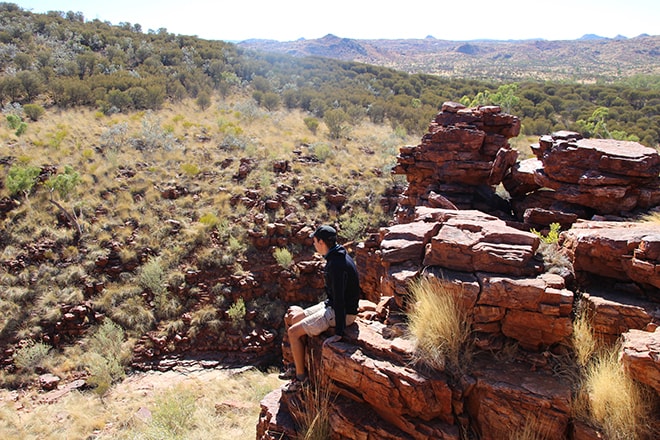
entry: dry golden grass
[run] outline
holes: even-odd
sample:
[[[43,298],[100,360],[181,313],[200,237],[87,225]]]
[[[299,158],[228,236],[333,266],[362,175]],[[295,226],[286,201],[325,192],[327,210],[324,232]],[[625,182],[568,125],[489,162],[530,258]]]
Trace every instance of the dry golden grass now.
[[[330,421],[330,410],[336,397],[331,390],[329,379],[326,375],[320,374],[310,376],[310,384],[302,389],[299,396],[292,401],[291,413],[296,423],[299,436],[302,440],[325,440],[329,439],[332,433]]]
[[[643,216],[641,219],[642,222],[655,223],[657,224],[660,223],[660,212],[653,212]]]
[[[525,421],[524,425],[516,428],[511,432],[507,432],[501,433],[501,438],[506,438],[510,440],[549,440],[555,438],[556,434],[552,431],[552,427],[545,425],[538,416],[529,415]]]
[[[259,402],[267,393],[282,384],[275,373],[265,373],[253,369],[237,374],[226,371],[204,370],[187,374],[175,373],[153,373],[134,376],[115,386],[102,401],[91,393],[72,392],[51,405],[40,404],[36,395],[31,393],[21,395],[17,398],[7,391],[0,390],[0,438],[9,440],[38,439],[42,440],[95,438],[100,439],[159,439],[168,438],[236,440],[256,437],[256,423],[260,409]]]
[[[518,151],[518,161],[533,158],[534,156],[530,147],[530,145],[534,144],[538,142],[539,138],[538,136],[527,136],[522,134],[517,137],[510,139],[509,142],[512,148]]]
[[[619,346],[603,348],[596,353],[586,367],[582,381],[582,386],[574,400],[573,405],[574,416],[600,428],[608,439],[614,440],[653,439],[659,433],[653,431],[658,428],[652,426],[654,414],[657,410],[658,398],[654,391],[650,391],[636,382],[628,375],[619,361]]]
[[[462,361],[470,358],[469,336],[471,329],[471,320],[468,312],[460,300],[460,290],[436,278],[428,277],[422,277],[411,284],[409,288],[411,309],[408,314],[408,329],[416,344],[416,360],[426,365],[442,370],[446,368],[455,369],[462,369],[468,363]]]
[[[585,368],[597,349],[597,342],[594,333],[591,321],[586,311],[581,310],[577,315],[573,323],[572,343],[578,365]]]

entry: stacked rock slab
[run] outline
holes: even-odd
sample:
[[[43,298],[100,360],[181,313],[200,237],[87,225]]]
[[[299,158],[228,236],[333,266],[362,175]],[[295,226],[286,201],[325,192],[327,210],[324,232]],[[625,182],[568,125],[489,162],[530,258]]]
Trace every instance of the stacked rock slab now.
[[[514,199],[523,198],[512,206],[520,218],[526,215],[522,211],[530,207],[524,201],[524,197],[533,197],[535,207],[559,211],[571,210],[589,215],[621,215],[638,210],[647,210],[660,204],[660,156],[656,150],[642,145],[637,142],[606,139],[583,139],[579,133],[563,131],[541,137],[538,144],[532,145],[532,150],[536,158],[522,161],[514,166],[512,170],[503,180],[504,186]],[[542,189],[544,197],[540,197],[536,192]]]
[[[574,292],[567,290],[561,277],[542,273],[542,265],[535,257],[540,241],[537,235],[512,228],[498,218],[473,210],[457,211],[417,207],[411,223],[381,228],[380,240],[381,258],[384,269],[381,278],[381,290],[385,295],[392,296],[399,309],[405,310],[409,283],[422,272],[443,280],[456,289],[473,322],[473,331],[480,336],[480,347],[486,349],[497,349],[503,336],[515,340],[522,346],[531,350],[546,348],[558,343],[565,343],[572,332],[571,315]]]
[[[508,170],[516,161],[518,153],[509,146],[508,139],[517,136],[520,130],[520,120],[516,117],[502,112],[500,106],[487,106],[471,108],[452,102],[445,102],[418,146],[403,146],[397,158],[398,163],[392,173],[406,175],[408,186],[400,198],[397,216],[403,219],[415,205],[442,208],[477,209],[489,211],[496,200],[492,186],[497,185]]]

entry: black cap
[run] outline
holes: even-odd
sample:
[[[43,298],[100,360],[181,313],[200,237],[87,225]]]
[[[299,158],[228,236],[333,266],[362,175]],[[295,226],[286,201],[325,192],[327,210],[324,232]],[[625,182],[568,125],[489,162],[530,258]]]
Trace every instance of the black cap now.
[[[317,228],[315,232],[310,235],[310,239],[311,238],[315,237],[321,240],[325,240],[333,238],[336,238],[336,234],[337,234],[336,230],[332,227],[328,225],[322,225]]]

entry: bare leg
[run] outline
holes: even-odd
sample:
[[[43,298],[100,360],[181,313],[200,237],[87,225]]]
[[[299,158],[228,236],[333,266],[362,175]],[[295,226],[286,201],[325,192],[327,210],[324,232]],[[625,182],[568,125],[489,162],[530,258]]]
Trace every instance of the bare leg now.
[[[289,328],[288,331],[289,341],[294,361],[296,374],[299,377],[306,375],[305,364],[305,353],[304,349],[305,347],[303,338],[306,336],[305,330],[299,320]]]

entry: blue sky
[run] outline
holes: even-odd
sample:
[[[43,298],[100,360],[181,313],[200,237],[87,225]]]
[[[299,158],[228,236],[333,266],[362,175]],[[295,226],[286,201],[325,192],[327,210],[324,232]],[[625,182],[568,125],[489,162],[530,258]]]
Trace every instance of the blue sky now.
[[[144,32],[164,28],[173,34],[195,35],[203,39],[234,41],[256,38],[274,39],[282,41],[319,38],[330,33],[340,37],[363,39],[425,38],[430,35],[436,38],[448,40],[541,38],[549,40],[562,40],[579,38],[588,33],[612,38],[618,35],[633,37],[641,34],[660,35],[660,0],[556,0],[548,2],[521,0],[496,1],[492,0],[451,1],[443,0],[404,0],[392,2],[364,0],[334,0],[330,2],[315,2],[307,0],[130,0],[22,0],[12,2],[31,12],[64,11],[82,12],[86,20],[97,19],[115,24],[123,23],[140,24]]]

